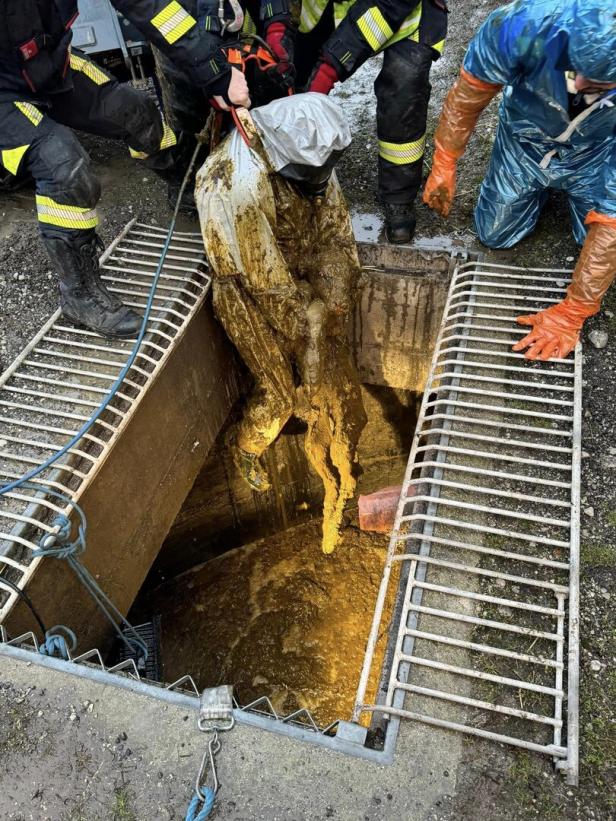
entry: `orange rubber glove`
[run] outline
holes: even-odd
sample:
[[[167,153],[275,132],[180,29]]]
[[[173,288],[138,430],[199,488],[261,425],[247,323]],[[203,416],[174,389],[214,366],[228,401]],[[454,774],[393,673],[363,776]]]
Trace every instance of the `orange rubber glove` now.
[[[448,216],[455,195],[457,162],[464,152],[480,114],[502,87],[498,84],[487,83],[475,77],[462,68],[458,79],[449,92],[444,105],[434,139],[435,149],[431,172],[426,183],[423,195],[423,202],[443,216]]]
[[[585,221],[590,227],[565,299],[536,314],[518,317],[519,324],[532,326],[533,330],[512,347],[513,352],[525,350],[525,358],[546,361],[553,357],[565,358],[576,346],[585,320],[600,310],[602,298],[616,275],[616,219],[591,211]]]

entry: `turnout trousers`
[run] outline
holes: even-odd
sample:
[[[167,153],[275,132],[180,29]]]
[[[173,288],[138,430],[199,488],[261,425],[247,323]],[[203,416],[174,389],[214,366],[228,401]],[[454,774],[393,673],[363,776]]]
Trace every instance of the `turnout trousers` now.
[[[121,84],[78,51],[73,50],[70,57],[72,89],[48,96],[36,103],[8,99],[5,93],[0,104],[0,159],[5,169],[14,175],[28,173],[34,179],[37,214],[42,237],[75,240],[86,231],[92,233],[97,224],[96,206],[100,196],[100,184],[92,169],[89,156],[79,142],[72,129],[124,141],[132,155],[163,176],[172,173],[177,137],[163,119],[154,100],[128,85]]]
[[[431,92],[430,75],[431,64],[440,56],[447,33],[447,12],[430,0],[424,0],[419,28],[413,36],[398,41],[384,48],[382,66],[373,86],[378,106],[376,112],[378,147],[378,195],[382,202],[410,205],[415,201],[422,181],[428,107]],[[299,86],[307,81],[323,47],[334,29],[332,6],[312,32],[298,35],[296,55]],[[438,44],[437,49],[428,44]]]

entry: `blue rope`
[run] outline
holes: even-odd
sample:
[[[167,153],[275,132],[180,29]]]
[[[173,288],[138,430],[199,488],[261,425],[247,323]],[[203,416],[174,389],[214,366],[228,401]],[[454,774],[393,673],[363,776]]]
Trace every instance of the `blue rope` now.
[[[75,650],[77,643],[76,635],[72,630],[64,625],[56,625],[45,632],[45,642],[39,646],[39,653],[43,655],[56,657],[69,661],[69,652]],[[70,642],[70,649],[67,643],[67,637]]]
[[[38,549],[31,554],[35,557],[52,557],[66,560],[112,626],[118,636],[128,647],[130,651],[147,660],[148,653],[146,644],[135,630],[101,588],[97,581],[77,557],[85,551],[87,524],[84,512],[79,505],[64,494],[36,483],[28,482],[23,486],[29,489],[44,491],[48,496],[60,499],[71,508],[78,516],[77,537],[71,541],[71,523],[67,516],[60,514],[53,520],[53,525],[60,528],[58,533],[51,536],[47,535],[42,539]],[[119,627],[118,621],[131,634],[129,638]]]
[[[193,797],[190,803],[185,816],[185,821],[205,821],[211,813],[215,800],[215,793],[213,789],[207,786],[202,788],[205,801],[196,793]],[[199,809],[200,804],[204,804],[200,810]]]

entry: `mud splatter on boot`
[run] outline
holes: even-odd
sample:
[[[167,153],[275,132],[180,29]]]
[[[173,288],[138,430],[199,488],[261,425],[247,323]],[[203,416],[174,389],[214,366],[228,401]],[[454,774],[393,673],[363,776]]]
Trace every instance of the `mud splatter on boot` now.
[[[227,434],[226,439],[226,443],[232,456],[233,462],[241,477],[250,487],[253,491],[261,493],[271,489],[271,484],[267,473],[258,455],[242,449],[237,442],[237,430],[233,428]]]

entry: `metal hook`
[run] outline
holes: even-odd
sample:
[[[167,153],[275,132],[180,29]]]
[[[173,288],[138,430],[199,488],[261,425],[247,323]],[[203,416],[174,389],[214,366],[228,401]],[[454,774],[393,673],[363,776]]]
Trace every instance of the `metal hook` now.
[[[197,794],[203,803],[207,801],[200,788],[205,785],[208,768],[208,760],[213,783],[213,787],[214,795],[216,795],[219,789],[219,785],[215,763],[215,757],[221,749],[221,743],[216,730],[214,731],[202,759],[201,765],[197,776],[195,788]]]

